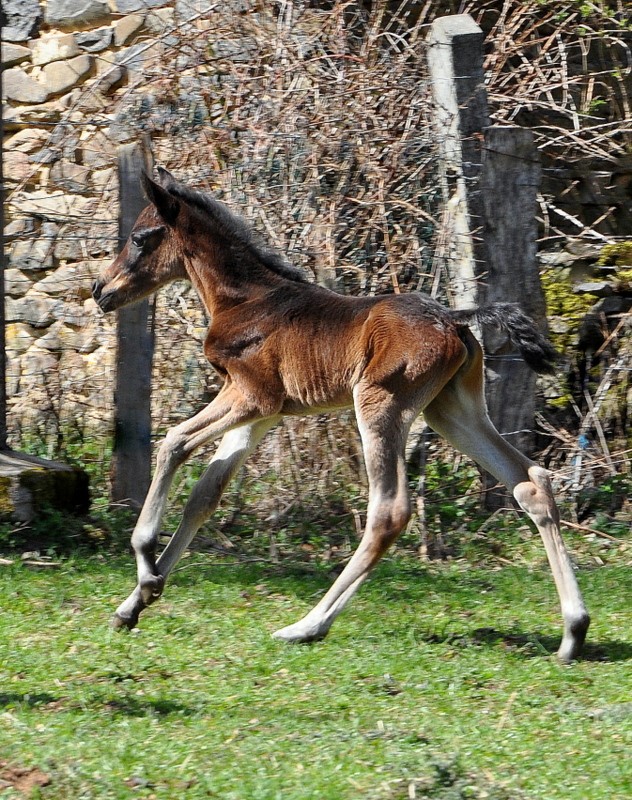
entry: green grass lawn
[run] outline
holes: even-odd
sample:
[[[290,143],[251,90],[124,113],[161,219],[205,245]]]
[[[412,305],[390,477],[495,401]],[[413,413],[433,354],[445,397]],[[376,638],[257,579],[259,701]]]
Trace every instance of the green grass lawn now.
[[[0,567],[0,798],[128,798],[253,800],[442,798],[623,800],[632,797],[632,579],[628,550],[605,566],[581,570],[580,579],[593,620],[586,660],[561,667],[552,655],[561,629],[553,583],[546,569],[511,566],[495,569],[457,563],[427,566],[401,556],[386,561],[335,625],[327,641],[308,646],[291,646],[271,639],[270,632],[299,618],[322,593],[332,578],[324,573],[261,565],[227,565],[210,555],[192,554],[173,578],[162,601],[146,613],[137,632],[117,634],[108,629],[110,613],[131,588],[134,571],[130,558],[77,557],[61,560],[59,568],[36,572],[18,563]]]

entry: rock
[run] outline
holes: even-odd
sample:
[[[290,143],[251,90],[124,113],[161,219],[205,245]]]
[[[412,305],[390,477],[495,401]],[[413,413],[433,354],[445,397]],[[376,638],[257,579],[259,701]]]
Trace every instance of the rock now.
[[[68,160],[60,160],[51,168],[49,178],[52,184],[57,188],[62,189],[68,192],[79,193],[85,192],[86,194],[90,189],[90,180],[91,170],[87,167]]]
[[[131,14],[114,22],[114,42],[115,46],[120,47],[128,43],[132,36],[140,30],[143,26],[144,20],[144,16],[139,14]]]
[[[57,268],[55,271],[48,274],[33,287],[38,292],[53,297],[62,297],[67,300],[74,296],[81,296],[85,297],[89,293],[90,281],[82,264],[71,264]],[[84,288],[80,285],[85,284]]]
[[[99,75],[95,82],[95,84],[99,91],[106,95],[114,91],[122,85],[127,75],[127,71],[125,67],[118,65],[114,65]]]
[[[31,60],[31,52],[30,48],[15,44],[11,44],[6,42],[2,42],[1,49],[1,58],[2,64],[5,69],[18,64]]]
[[[77,34],[77,42],[81,49],[88,52],[93,53],[101,52],[106,49],[111,45],[113,38],[113,29],[110,27],[103,27],[93,30],[84,32]]]
[[[18,362],[21,391],[27,395],[32,394],[29,407],[20,410],[26,420],[36,421],[41,412],[40,408],[46,407],[47,383],[48,376],[53,387],[59,383],[58,366],[58,358],[54,355],[38,348],[37,341],[21,357]],[[38,406],[38,401],[42,402],[42,407]]]
[[[37,36],[42,20],[42,10],[40,4],[37,0],[3,0],[2,9],[2,37],[4,41],[13,42],[27,41]]]
[[[12,183],[22,183],[27,181],[34,171],[30,161],[29,157],[26,153],[9,149],[4,154],[4,172],[7,182]]]
[[[68,91],[74,87],[81,84],[94,73],[94,61],[90,55],[81,55],[66,61],[60,61],[47,64],[43,69],[40,82],[45,86],[49,95],[57,95]]]
[[[30,162],[34,164],[53,164],[60,159],[60,154],[58,150],[47,147],[45,147],[38,152],[30,156]]]
[[[583,295],[588,294],[600,297],[608,297],[614,294],[613,284],[605,280],[599,282],[591,282],[579,284],[573,287],[573,293]]]
[[[603,247],[603,243],[596,243],[587,241],[584,239],[571,239],[566,243],[565,248],[566,252],[570,253],[575,259],[585,259],[595,261],[599,259]]]
[[[175,28],[175,13],[173,7],[167,7],[157,9],[148,13],[145,18],[145,26],[150,33],[156,35],[160,36],[170,29]],[[165,42],[167,44],[175,44],[177,39],[170,42],[168,38]]]
[[[41,123],[51,126],[59,121],[64,110],[57,100],[36,105],[24,105],[17,107],[11,107],[7,106],[4,110],[4,115],[5,131],[13,131],[21,129],[24,125],[31,126],[35,126]]]
[[[73,352],[87,354],[96,350],[98,346],[98,342],[93,331],[74,328],[65,324],[63,321],[57,321],[51,325],[43,336],[38,339],[37,344],[38,348],[54,353]]]
[[[34,41],[32,45],[32,61],[34,65],[45,65],[55,61],[72,58],[79,55],[80,51],[75,36],[71,33],[45,36]]]
[[[166,5],[166,0],[115,0],[116,9],[119,14],[131,14],[135,12],[141,12],[151,8],[157,8]]]
[[[142,75],[148,64],[154,62],[159,63],[161,59],[164,49],[160,41],[156,41],[149,45],[143,43],[124,48],[116,54],[115,59],[117,64],[125,67],[130,71],[136,72]]]
[[[36,104],[43,103],[49,98],[49,93],[43,85],[29,76],[25,71],[18,67],[6,70],[3,74],[3,99],[12,100],[21,104]]]
[[[111,16],[108,4],[100,0],[48,0],[45,18],[48,25],[63,29],[84,30],[93,26],[110,22]]]
[[[3,518],[29,524],[40,513],[51,507],[73,513],[84,514],[88,512],[90,503],[89,490],[89,480],[87,474],[81,469],[11,451],[1,451],[0,456],[0,514]]]
[[[14,238],[26,236],[34,231],[35,227],[33,219],[30,217],[25,217],[12,220],[7,225],[5,229],[5,238],[8,242]]]
[[[112,167],[91,171],[91,182],[93,187],[97,192],[102,193],[107,190],[116,190],[118,183],[116,180],[116,170]]]
[[[20,297],[26,294],[33,285],[33,282],[19,269],[12,268],[5,270],[4,277],[6,295],[12,297]]]
[[[49,269],[53,266],[53,247],[54,243],[51,239],[37,238],[35,239],[24,239],[15,241],[9,252],[8,260],[11,268],[16,269],[30,271]]]
[[[4,145],[5,152],[16,151],[27,153],[32,153],[41,147],[49,138],[49,132],[43,129],[31,128],[27,128],[19,131],[12,136],[5,140]]]
[[[84,307],[83,302],[70,302],[66,301],[60,305],[56,306],[54,310],[54,314],[56,319],[68,325],[79,329],[88,323],[90,316]],[[82,286],[79,282],[75,282],[73,294],[76,296],[82,294],[84,300],[89,293],[90,287],[90,281]]]
[[[62,302],[45,296],[30,293],[23,297],[18,299],[7,298],[6,313],[6,320],[10,323],[22,322],[30,325],[35,328],[46,328],[55,321],[55,311],[59,312]]]
[[[40,190],[29,193],[16,193],[11,199],[10,206],[11,212],[26,215],[33,215],[37,217],[53,221],[69,218],[85,219],[91,212],[94,205],[94,199],[81,196],[67,194],[61,191],[48,192]]]
[[[91,169],[101,168],[111,166],[116,159],[116,146],[103,132],[97,131],[94,135],[82,142],[81,161],[85,166]]]
[[[7,350],[20,355],[24,353],[29,349],[36,339],[36,332],[32,327],[23,323],[7,324],[6,331],[6,338]]]

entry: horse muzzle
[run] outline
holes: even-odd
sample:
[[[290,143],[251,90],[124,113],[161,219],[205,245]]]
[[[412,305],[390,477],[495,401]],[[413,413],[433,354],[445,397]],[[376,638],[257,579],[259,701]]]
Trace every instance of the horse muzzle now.
[[[92,296],[96,303],[103,312],[107,312],[113,310],[115,307],[115,298],[113,292],[107,292],[103,293],[104,284],[96,279],[92,285]]]

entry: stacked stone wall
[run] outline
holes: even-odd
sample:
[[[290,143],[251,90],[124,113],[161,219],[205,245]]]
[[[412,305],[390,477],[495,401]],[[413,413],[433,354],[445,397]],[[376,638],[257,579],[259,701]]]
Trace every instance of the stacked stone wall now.
[[[120,0],[111,4],[98,0],[9,0],[4,3],[3,60],[4,171],[7,190],[6,223],[7,256],[5,274],[9,431],[15,445],[29,435],[50,441],[74,430],[82,437],[110,420],[113,401],[114,318],[99,315],[89,293],[94,275],[116,254],[118,206],[117,146],[143,134],[137,119],[127,125],[114,113],[132,103],[147,74],[159,75],[161,55],[175,26],[175,13],[191,18],[198,10],[185,4],[164,3],[159,0]],[[184,370],[200,369],[191,347],[176,344]],[[167,315],[176,329],[176,339],[184,331],[182,323]],[[181,301],[187,290],[179,286],[172,294]]]

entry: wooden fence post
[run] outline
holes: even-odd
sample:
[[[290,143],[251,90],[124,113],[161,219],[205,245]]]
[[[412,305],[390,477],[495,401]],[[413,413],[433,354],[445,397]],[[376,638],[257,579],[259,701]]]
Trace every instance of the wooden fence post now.
[[[154,304],[146,299],[118,311],[115,399],[115,425],[111,477],[111,502],[126,504],[135,509],[141,508],[151,479],[151,374],[154,344]],[[148,143],[123,145],[118,150],[119,189],[120,193],[119,243],[122,248],[139,213],[148,204],[141,191],[140,178],[142,170],[150,171],[150,155]]]
[[[436,19],[431,26],[427,44],[427,49],[434,101],[434,116],[440,152],[440,173],[445,206],[445,216],[449,234],[447,241],[448,252],[444,253],[447,262],[454,305],[458,308],[472,307],[480,302],[485,259],[480,234],[475,237],[472,232],[482,228],[480,196],[478,189],[482,159],[483,131],[489,124],[489,120],[483,70],[482,53],[484,34],[469,15],[455,15]]]
[[[493,302],[516,302],[544,328],[546,324],[545,304],[536,261],[537,224],[535,214],[541,168],[531,132],[520,128],[489,125],[483,68],[483,32],[467,14],[435,19],[428,38],[428,59],[436,109],[435,113],[441,153],[441,173],[448,228],[449,251],[445,254],[455,307],[465,307]],[[480,331],[486,351],[487,401],[490,416],[498,429],[512,444],[528,454],[532,451],[535,407],[535,376],[510,347],[506,336],[492,329]],[[491,491],[496,480],[485,475],[486,506],[497,507],[507,502],[505,491]]]

